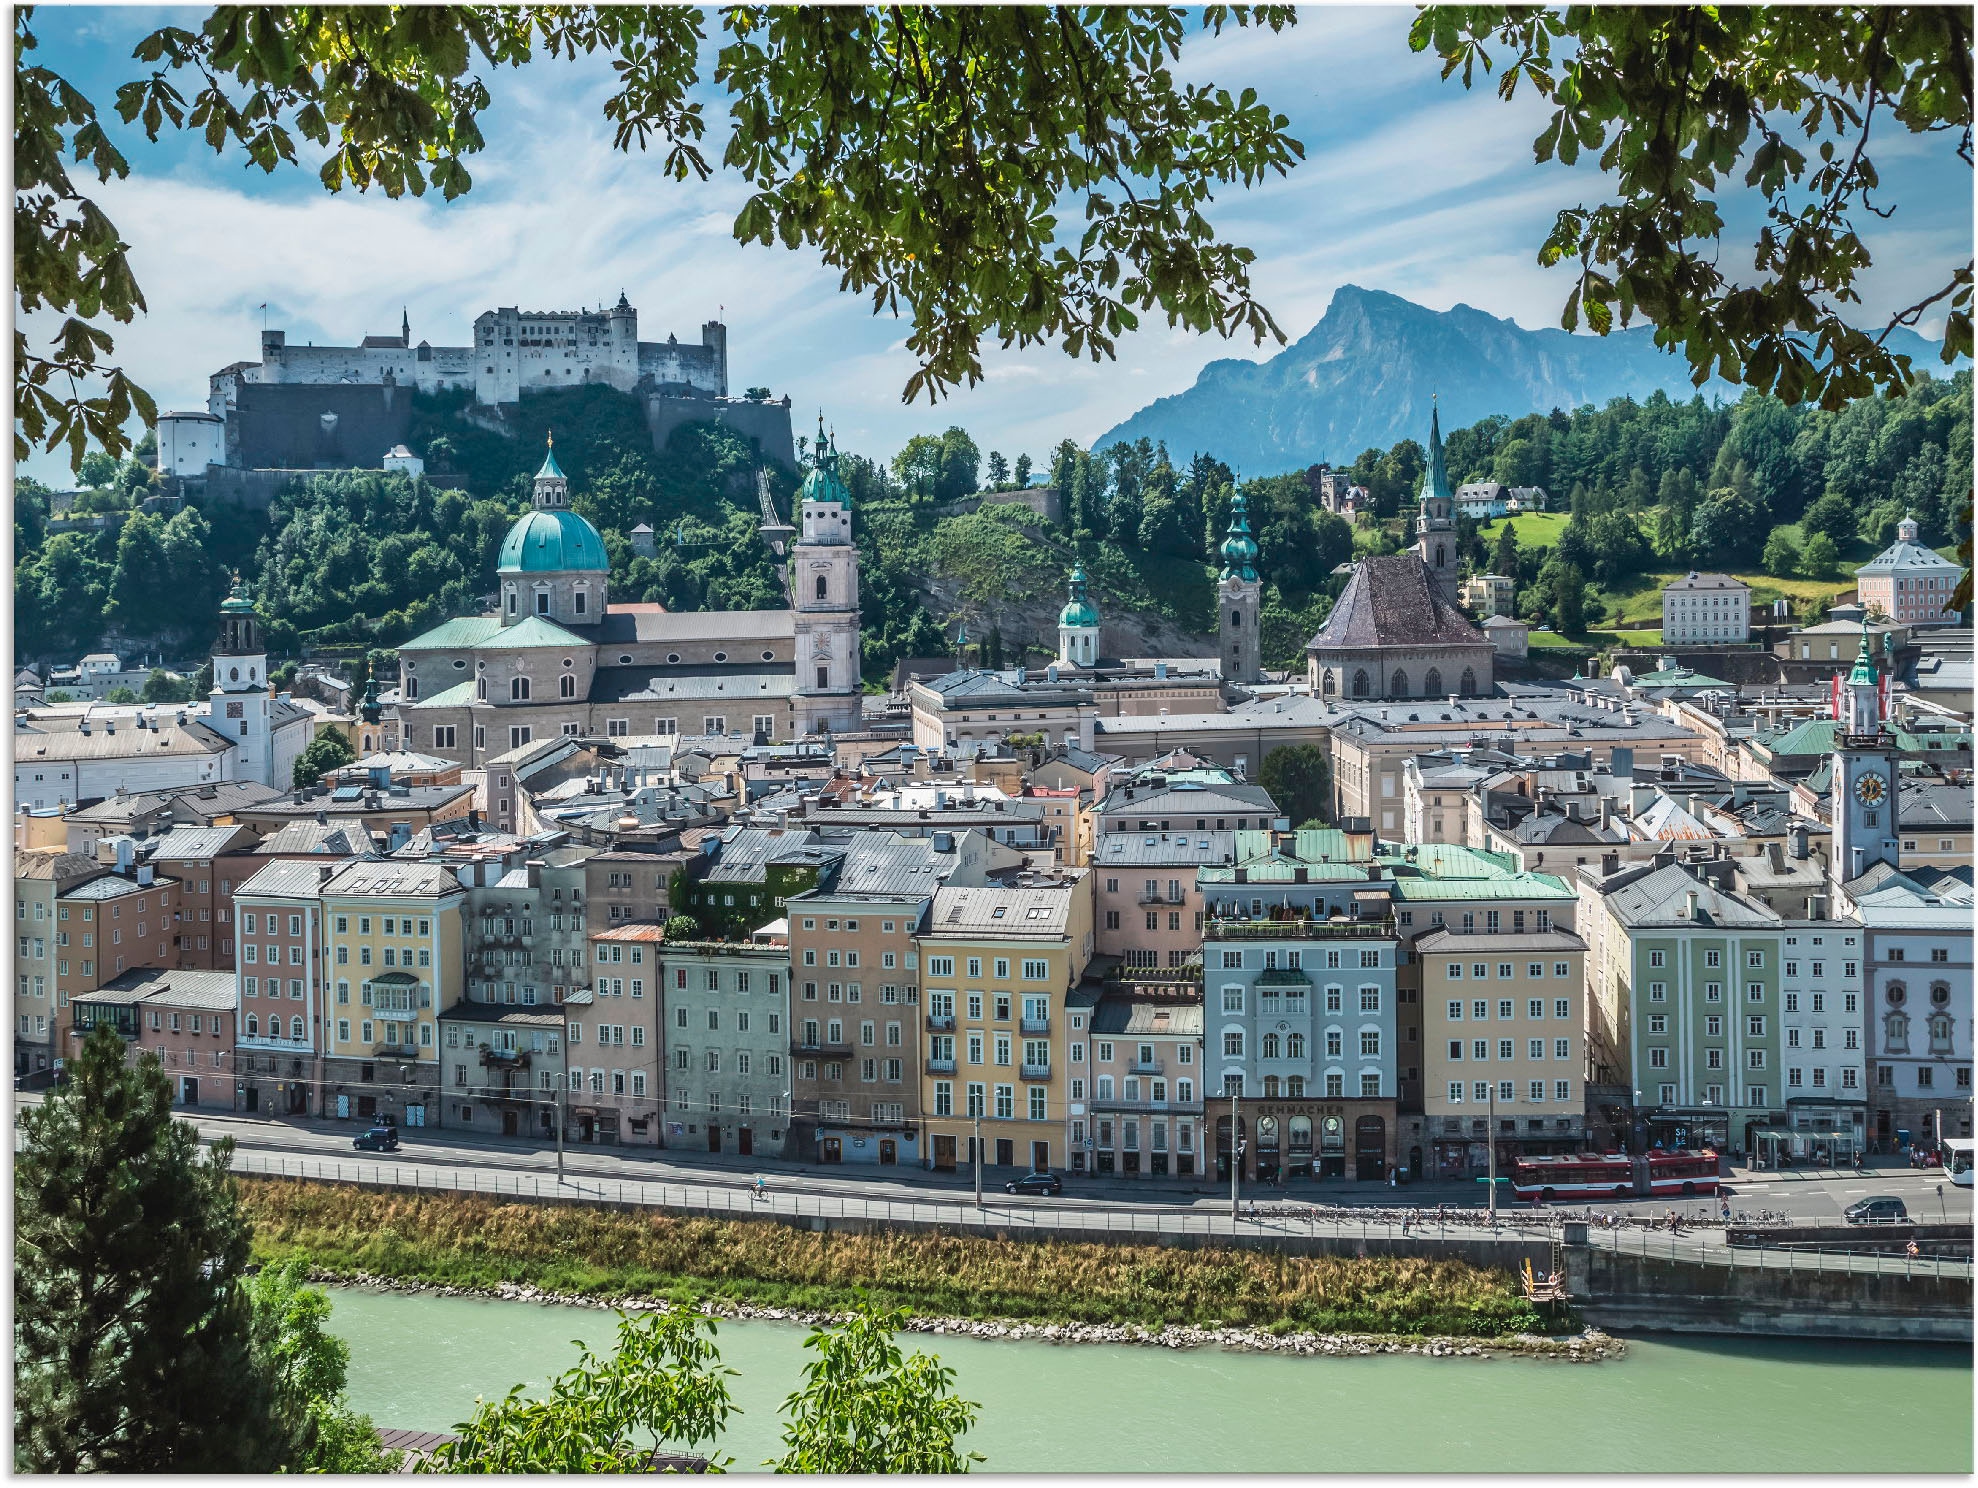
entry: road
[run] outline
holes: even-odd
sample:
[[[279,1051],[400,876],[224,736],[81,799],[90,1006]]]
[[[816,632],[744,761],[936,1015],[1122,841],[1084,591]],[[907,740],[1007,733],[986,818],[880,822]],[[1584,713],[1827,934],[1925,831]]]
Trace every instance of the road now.
[[[566,1150],[566,1175],[588,1182],[678,1186],[740,1198],[761,1174],[774,1195],[917,1205],[954,1212],[973,1207],[972,1174],[935,1174],[915,1168],[830,1167],[766,1158],[739,1160],[666,1149],[583,1146]],[[1773,1211],[1799,1222],[1833,1221],[1856,1199],[1883,1194],[1900,1196],[1916,1218],[1972,1221],[1972,1190],[1952,1187],[1939,1170],[1916,1171],[1892,1160],[1868,1172],[1735,1172],[1727,1182],[1736,1211]],[[985,1197],[1003,1212],[1062,1211],[1064,1223],[1080,1223],[1100,1212],[1228,1214],[1229,1188],[1206,1179],[1170,1181],[1077,1177],[1059,1198],[1005,1196],[1000,1189],[1010,1170],[984,1171]],[[504,1190],[556,1175],[555,1148],[452,1129],[402,1129],[402,1148],[383,1162],[432,1175],[476,1174]],[[356,1158],[351,1145],[358,1123],[257,1117],[195,1110],[180,1112],[208,1140],[230,1135],[244,1155],[312,1161]],[[1244,1184],[1242,1198],[1268,1207],[1315,1204],[1331,1209],[1479,1209],[1485,1204],[1483,1183],[1428,1182],[1393,1190],[1377,1184],[1296,1181],[1284,1192]],[[1672,1208],[1694,1219],[1715,1218],[1716,1204],[1707,1198],[1677,1200],[1642,1198],[1571,1206],[1619,1216],[1662,1216]],[[37,1103],[38,1093],[16,1093],[17,1106]],[[1516,1206],[1500,1191],[1500,1210],[1508,1216]]]

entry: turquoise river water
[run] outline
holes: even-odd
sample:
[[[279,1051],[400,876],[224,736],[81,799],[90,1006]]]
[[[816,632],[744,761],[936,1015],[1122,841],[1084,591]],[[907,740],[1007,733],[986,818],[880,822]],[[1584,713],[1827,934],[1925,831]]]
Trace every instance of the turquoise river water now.
[[[1412,1472],[1749,1472],[1970,1473],[1973,1466],[1972,1354],[1965,1348],[1757,1340],[1632,1340],[1626,1360],[1587,1365],[1502,1358],[1484,1361],[1403,1356],[1315,1359],[1231,1352],[1009,1342],[908,1335],[907,1347],[936,1352],[957,1371],[960,1391],[983,1407],[966,1444],[986,1456],[983,1471]],[[607,1352],[615,1316],[584,1308],[335,1289],[333,1329],[351,1344],[350,1402],[382,1425],[443,1431],[470,1414],[477,1395],[498,1396],[518,1381],[536,1385],[575,1362],[574,1338]],[[720,1324],[718,1341],[740,1409],[715,1450],[734,1459],[732,1471],[750,1471],[778,1449],[777,1408],[800,1379],[802,1327],[754,1321]]]

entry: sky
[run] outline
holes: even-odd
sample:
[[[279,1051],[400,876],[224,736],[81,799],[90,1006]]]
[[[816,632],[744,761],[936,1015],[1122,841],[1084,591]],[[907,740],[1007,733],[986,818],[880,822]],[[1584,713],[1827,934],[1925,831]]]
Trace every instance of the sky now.
[[[114,118],[114,86],[147,71],[129,58],[136,41],[161,25],[196,26],[206,12],[191,8],[43,6],[34,17],[39,60],[94,98],[133,171],[91,192],[124,236],[149,308],[133,325],[114,327],[119,362],[168,409],[203,407],[210,373],[256,356],[262,319],[295,342],[344,345],[397,329],[403,307],[415,341],[467,345],[476,314],[502,304],[556,310],[613,303],[621,289],[639,310],[641,339],[695,341],[708,318],[728,324],[731,391],[759,384],[792,397],[800,430],[821,410],[846,448],[885,458],[914,434],[963,425],[982,448],[1043,461],[1062,438],[1088,444],[1141,406],[1189,386],[1205,363],[1228,356],[1262,360],[1281,348],[1172,330],[1154,316],[1119,342],[1117,361],[1072,360],[1056,347],[984,351],[985,380],[934,405],[900,401],[913,367],[905,320],[873,314],[812,251],[738,245],[731,235],[744,184],[718,167],[709,182],[671,182],[648,156],[616,152],[602,108],[613,78],[603,59],[539,63],[492,75],[485,151],[468,161],[476,184],[459,202],[323,191],[309,163],[268,175],[185,134],[152,143]],[[1178,69],[1187,80],[1258,89],[1305,146],[1305,160],[1285,177],[1222,192],[1208,213],[1220,234],[1255,250],[1253,285],[1292,342],[1312,327],[1342,283],[1386,290],[1439,310],[1462,302],[1530,328],[1557,325],[1569,271],[1539,268],[1535,256],[1558,210],[1602,195],[1594,169],[1534,164],[1531,147],[1546,114],[1527,89],[1508,104],[1487,84],[1469,92],[1406,44],[1413,7],[1305,6],[1291,31],[1191,32]],[[1972,251],[1971,171],[1952,160],[1948,138],[1880,135],[1874,154],[1897,215],[1863,229],[1878,264],[1863,289],[1862,324],[1919,298]],[[726,106],[707,88],[708,158],[718,163]],[[65,462],[38,455],[23,470],[59,486],[70,484]],[[1727,203],[1731,227],[1755,230],[1756,217]]]

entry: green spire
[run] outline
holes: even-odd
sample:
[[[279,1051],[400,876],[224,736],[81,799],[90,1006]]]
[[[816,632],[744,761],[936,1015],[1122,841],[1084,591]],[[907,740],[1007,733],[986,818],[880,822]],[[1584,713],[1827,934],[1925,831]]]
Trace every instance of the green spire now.
[[[1864,616],[1857,660],[1848,679],[1849,686],[1865,684],[1872,687],[1878,685],[1878,676],[1872,653],[1867,622]]]
[[[547,451],[545,461],[536,476],[536,480],[552,479],[563,480],[567,478],[555,459],[553,447],[553,433],[547,433],[546,438]]]
[[[1059,621],[1060,627],[1086,628],[1098,626],[1100,622],[1096,608],[1091,604],[1087,595],[1087,578],[1082,566],[1075,566],[1070,575],[1068,601],[1061,611]]]
[[[1439,427],[1439,406],[1432,403],[1431,430],[1428,455],[1428,468],[1423,490],[1423,501],[1434,498],[1453,502],[1453,492],[1449,482]]]
[[[1239,491],[1232,499],[1230,522],[1226,538],[1220,549],[1225,564],[1219,577],[1247,582],[1257,582],[1259,576],[1254,566],[1260,549],[1251,535],[1247,517],[1247,499]]]

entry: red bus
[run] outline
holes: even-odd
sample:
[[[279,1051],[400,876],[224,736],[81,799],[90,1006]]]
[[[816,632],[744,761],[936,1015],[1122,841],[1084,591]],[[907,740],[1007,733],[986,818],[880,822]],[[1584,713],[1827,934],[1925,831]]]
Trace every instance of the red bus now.
[[[1636,1193],[1634,1162],[1626,1154],[1531,1155],[1517,1158],[1511,1180],[1512,1192],[1518,1199],[1593,1198],[1630,1197]]]
[[[1683,1149],[1672,1152],[1651,1152],[1648,1156],[1648,1192],[1654,1195],[1690,1195],[1715,1193],[1719,1182],[1719,1162],[1717,1153],[1709,1148],[1698,1152]]]

